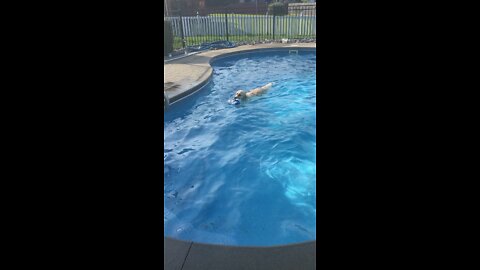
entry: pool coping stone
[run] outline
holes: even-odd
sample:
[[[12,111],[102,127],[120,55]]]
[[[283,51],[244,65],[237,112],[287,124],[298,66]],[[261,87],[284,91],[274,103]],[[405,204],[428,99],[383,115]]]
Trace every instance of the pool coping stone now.
[[[170,270],[180,270],[182,269],[191,247],[193,242],[182,241],[178,241],[174,239],[168,238],[164,238],[164,268]]]
[[[225,269],[234,270],[247,269],[280,270],[301,269],[305,270],[316,269],[316,241],[311,241],[295,244],[266,247],[257,247],[231,246],[197,243],[189,241],[185,241],[174,239],[169,237],[165,237],[164,248],[164,269],[169,270],[210,270]]]

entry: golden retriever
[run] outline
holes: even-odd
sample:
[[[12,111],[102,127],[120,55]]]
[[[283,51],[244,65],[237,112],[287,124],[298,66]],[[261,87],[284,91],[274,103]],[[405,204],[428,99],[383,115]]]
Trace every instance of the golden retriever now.
[[[234,98],[236,99],[245,100],[253,96],[257,96],[262,94],[272,87],[273,83],[269,83],[261,87],[253,89],[247,92],[244,90],[238,90],[235,94]]]

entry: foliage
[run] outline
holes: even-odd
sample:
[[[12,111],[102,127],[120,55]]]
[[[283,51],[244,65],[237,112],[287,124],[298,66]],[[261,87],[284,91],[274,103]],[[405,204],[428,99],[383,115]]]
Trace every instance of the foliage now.
[[[276,2],[278,3],[273,3],[268,6],[268,14],[273,15],[280,16],[284,15],[288,15],[288,4],[284,3]]]
[[[227,5],[236,3],[238,1],[232,0],[206,0],[206,6],[211,7],[222,7]]]

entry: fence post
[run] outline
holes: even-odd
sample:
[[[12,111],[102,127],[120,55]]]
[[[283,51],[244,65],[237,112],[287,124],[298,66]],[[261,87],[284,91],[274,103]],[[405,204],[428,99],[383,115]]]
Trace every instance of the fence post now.
[[[228,19],[227,10],[225,10],[225,19],[226,35],[226,40],[229,41],[228,26]]]
[[[274,12],[273,17],[273,35],[272,39],[275,40],[275,22],[276,16]]]
[[[179,15],[180,21],[180,27],[181,37],[183,49],[185,49],[186,46],[185,41],[184,31],[183,24],[183,18],[181,14],[182,14],[180,11]]]

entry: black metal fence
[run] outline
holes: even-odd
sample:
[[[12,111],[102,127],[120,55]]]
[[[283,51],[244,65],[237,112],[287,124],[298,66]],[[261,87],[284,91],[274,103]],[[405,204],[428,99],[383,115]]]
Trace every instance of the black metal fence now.
[[[272,15],[240,14],[230,11],[226,11],[215,13],[211,13],[205,16],[182,16],[181,11],[170,11],[168,16],[164,17],[165,20],[169,20],[172,24],[174,39],[174,49],[198,46],[202,44],[219,41],[244,42],[287,39],[316,39],[316,5],[289,6],[287,15],[279,16]]]

